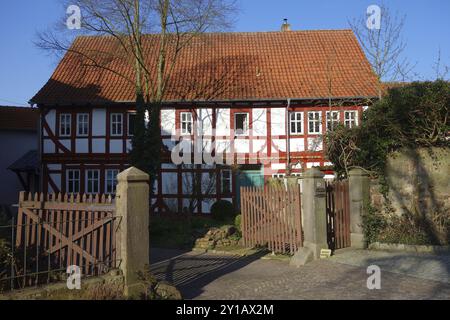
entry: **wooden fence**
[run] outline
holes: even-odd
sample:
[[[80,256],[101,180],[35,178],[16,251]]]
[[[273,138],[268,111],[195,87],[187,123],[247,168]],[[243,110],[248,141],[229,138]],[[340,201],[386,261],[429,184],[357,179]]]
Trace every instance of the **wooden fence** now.
[[[301,203],[300,190],[298,186],[294,185],[286,187],[284,186],[265,186],[264,188],[246,187],[241,187],[241,201],[242,223],[242,229],[244,244],[251,247],[258,246],[267,246],[269,250],[277,253],[290,254],[294,254],[303,243],[302,227],[301,222]]]
[[[117,224],[116,225],[115,207],[111,196],[97,195],[35,194],[20,192],[19,205],[17,220],[17,224],[12,223],[12,227],[16,229],[15,236],[13,231],[11,242],[16,243],[12,248],[12,259],[9,277],[11,289],[17,287],[23,287],[44,282],[50,282],[56,273],[65,274],[68,265],[77,265],[80,269],[83,276],[97,275],[117,266],[116,245],[115,236]]]
[[[343,181],[327,182],[326,185],[326,203],[327,225],[327,237],[329,248],[333,250],[345,248],[351,246],[350,231],[350,214],[349,191],[349,185],[348,180]]]

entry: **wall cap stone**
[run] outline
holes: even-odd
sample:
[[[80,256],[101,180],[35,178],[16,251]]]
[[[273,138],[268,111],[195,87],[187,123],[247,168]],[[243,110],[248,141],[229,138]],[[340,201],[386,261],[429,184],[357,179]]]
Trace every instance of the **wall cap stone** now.
[[[303,178],[319,178],[324,179],[322,178],[326,175],[316,168],[310,168],[312,169],[307,169],[303,175]]]
[[[367,172],[360,168],[354,168],[349,171],[348,176],[367,176],[368,178],[369,174]]]
[[[126,170],[118,174],[117,177],[118,181],[141,182],[148,182],[149,180],[149,175],[135,167],[131,167]]]

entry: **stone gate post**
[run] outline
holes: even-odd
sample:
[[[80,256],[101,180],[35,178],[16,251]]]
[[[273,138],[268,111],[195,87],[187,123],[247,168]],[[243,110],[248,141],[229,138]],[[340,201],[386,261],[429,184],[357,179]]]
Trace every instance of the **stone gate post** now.
[[[326,191],[325,187],[324,174],[316,168],[307,170],[303,175],[302,184],[302,192],[303,220],[304,246],[295,254],[291,260],[291,265],[299,266],[303,265],[312,260],[320,258],[320,251],[323,249],[328,249],[326,223]]]
[[[357,168],[355,169],[351,169],[349,173],[349,191],[350,213],[350,221],[351,243],[352,247],[362,248],[365,246],[362,225],[362,217],[365,213],[370,202],[370,182],[369,175],[362,169]]]
[[[137,298],[145,290],[140,283],[138,277],[138,271],[144,271],[146,266],[149,265],[149,175],[133,166],[117,175],[118,182],[116,196],[116,214],[120,222],[116,233],[117,241],[118,254],[121,260],[120,267],[123,273],[125,284],[125,295],[130,298]]]

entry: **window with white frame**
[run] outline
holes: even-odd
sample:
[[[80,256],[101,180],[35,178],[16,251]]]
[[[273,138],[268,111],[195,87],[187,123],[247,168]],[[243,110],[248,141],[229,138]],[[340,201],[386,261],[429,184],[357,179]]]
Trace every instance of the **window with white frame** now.
[[[80,191],[80,170],[72,169],[70,169],[66,171],[66,192],[69,193],[79,193]]]
[[[59,132],[60,136],[70,136],[71,134],[71,114],[63,113],[64,114],[60,114],[60,119]]]
[[[181,122],[181,134],[185,135],[189,135],[192,134],[192,113],[190,112],[181,112],[180,116]]]
[[[293,134],[302,134],[303,132],[303,112],[293,112],[291,113],[290,114],[290,133]]]
[[[86,171],[86,193],[90,193],[90,194],[99,192],[100,178],[100,171],[97,169],[89,169],[87,170]]]
[[[321,116],[321,112],[317,111],[312,111],[314,112],[308,112],[308,133],[313,134],[320,134],[322,125],[321,122],[322,121]]]
[[[221,188],[222,194],[230,194],[232,191],[232,174],[231,170],[222,170],[221,173]]]
[[[357,115],[357,111],[345,111],[344,114],[345,116],[344,121],[344,125],[349,128],[350,128],[354,127],[358,125]]]
[[[111,125],[110,132],[111,136],[122,136],[123,132],[123,114],[119,113],[112,113],[111,116]]]
[[[246,135],[248,134],[249,124],[249,114],[247,113],[236,113],[234,114],[235,134],[238,135]]]
[[[128,130],[128,136],[133,136],[135,132],[135,131],[136,113],[128,113],[128,126],[127,124]]]
[[[80,136],[87,136],[89,132],[89,114],[85,113],[80,113],[82,114],[77,114],[77,135]]]
[[[338,126],[339,122],[339,111],[327,111],[326,114],[327,121],[326,123],[328,132],[333,130]]]
[[[105,173],[105,193],[109,194],[113,194],[116,192],[117,180],[117,175],[119,174],[119,170],[117,169],[107,169]]]
[[[283,179],[285,178],[285,174],[279,173],[277,174],[272,174],[272,178],[277,179]]]

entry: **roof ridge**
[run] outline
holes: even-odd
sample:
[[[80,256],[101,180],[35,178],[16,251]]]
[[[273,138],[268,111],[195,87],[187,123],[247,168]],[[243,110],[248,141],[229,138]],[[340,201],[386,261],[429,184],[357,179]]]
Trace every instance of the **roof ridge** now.
[[[307,33],[312,33],[335,32],[351,32],[353,33],[352,29],[316,29],[302,30],[280,31],[273,30],[271,31],[237,31],[215,32],[209,32],[201,33],[200,35],[246,35],[269,34],[279,34],[286,35],[284,34]],[[80,35],[75,38],[109,38],[114,37],[111,35]],[[152,36],[159,35],[158,33],[146,33],[142,36]]]

